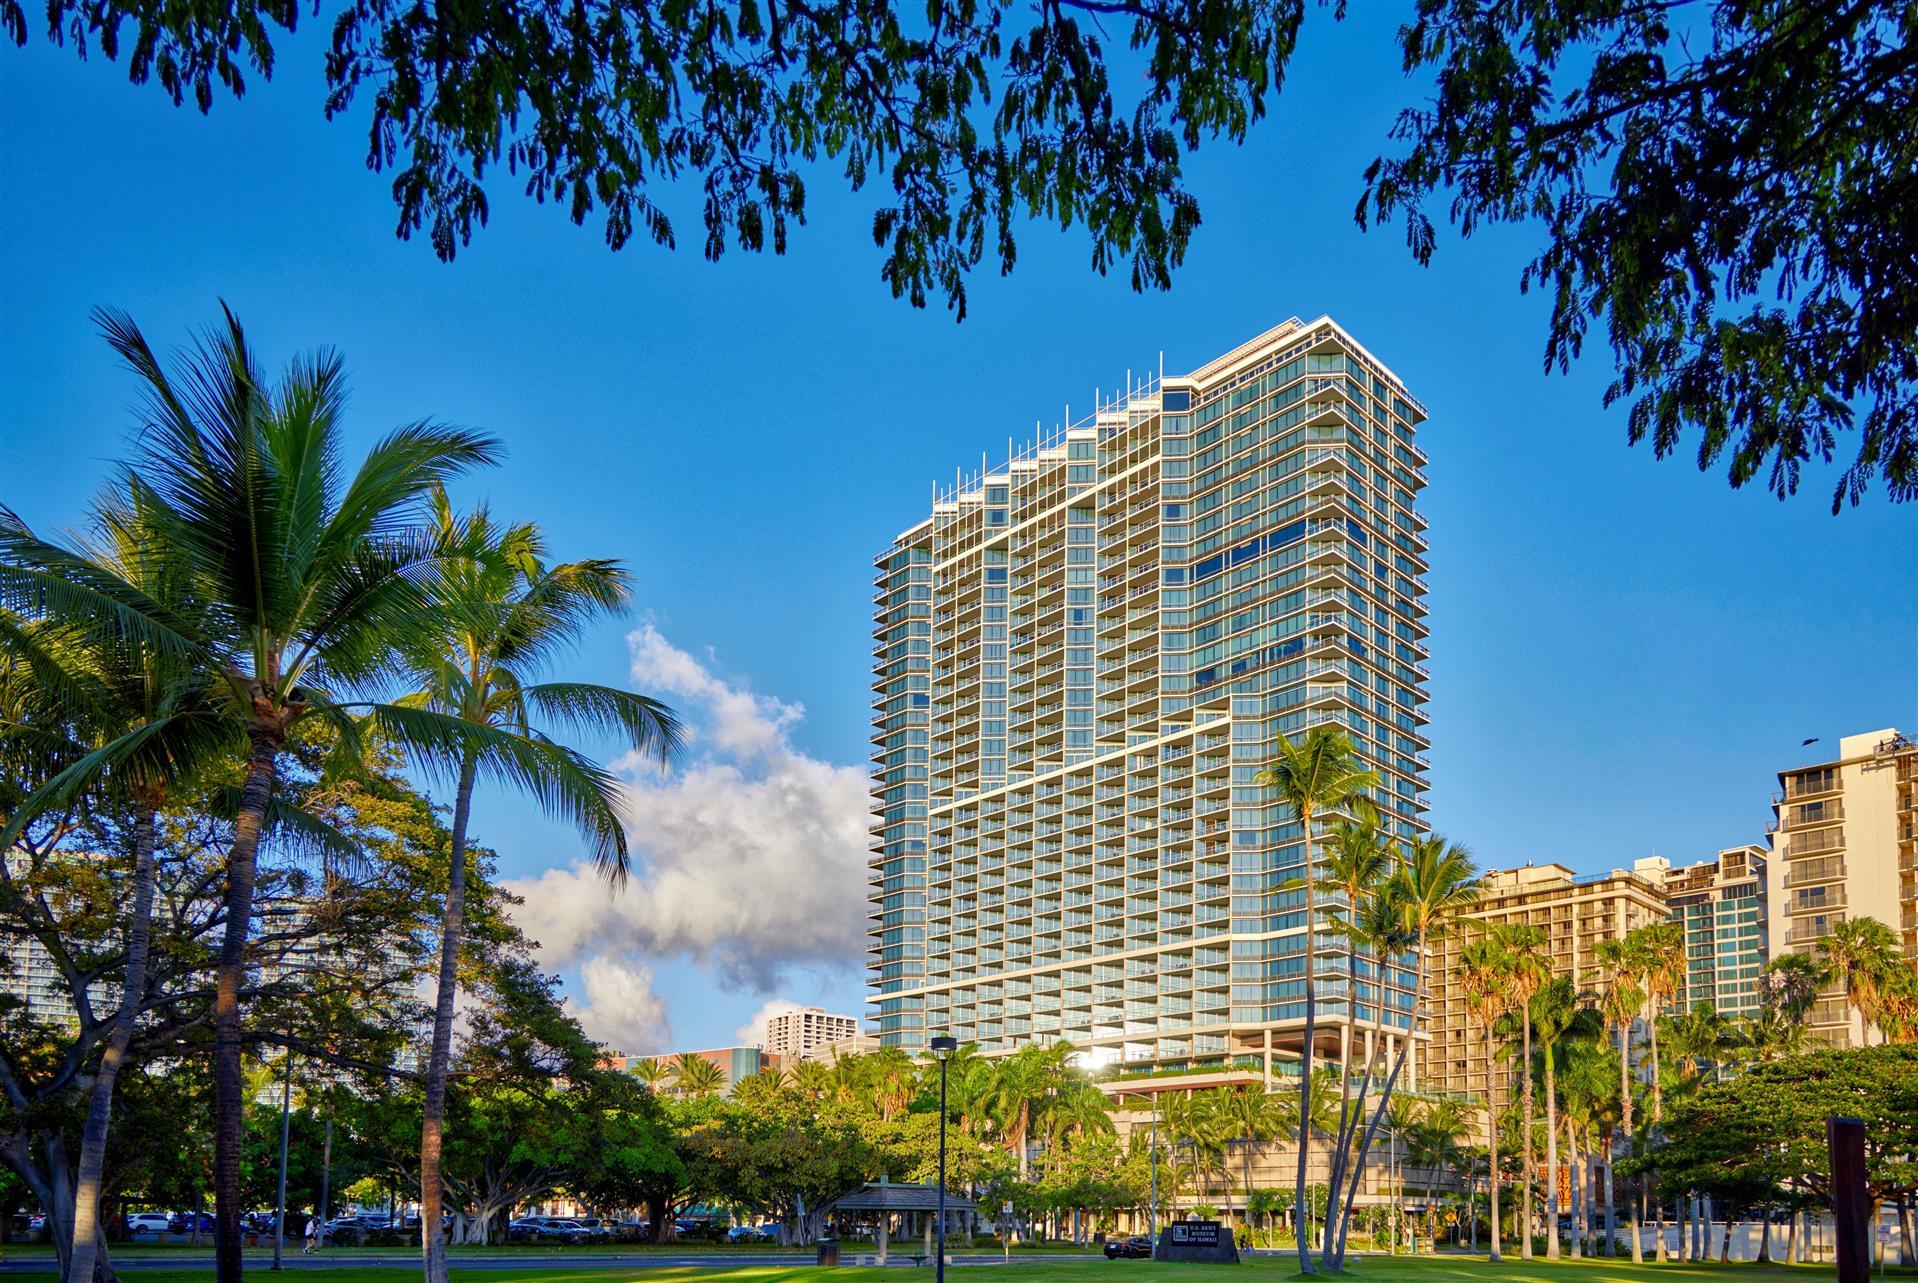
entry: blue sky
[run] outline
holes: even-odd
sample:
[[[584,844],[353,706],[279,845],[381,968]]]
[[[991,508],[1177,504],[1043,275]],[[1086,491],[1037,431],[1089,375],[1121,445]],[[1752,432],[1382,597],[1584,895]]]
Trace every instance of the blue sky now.
[[[365,170],[363,116],[325,123],[313,32],[284,48],[277,79],[203,117],[126,83],[123,67],[44,46],[0,52],[0,500],[45,526],[72,522],[126,441],[133,391],[87,323],[89,307],[118,304],[169,345],[233,304],[260,350],[280,357],[324,342],[343,349],[355,388],[350,421],[364,438],[423,415],[486,428],[507,440],[510,461],[469,488],[504,514],[541,520],[559,554],[621,556],[636,572],[644,615],[593,637],[576,670],[600,681],[644,680],[685,708],[698,731],[683,779],[644,782],[643,877],[619,908],[567,873],[580,843],[518,802],[484,799],[478,823],[534,900],[529,919],[605,1037],[633,1044],[724,1044],[765,1000],[787,998],[859,1009],[856,779],[865,755],[870,557],[925,511],[930,485],[1122,382],[1128,369],[1189,369],[1290,315],[1332,314],[1400,374],[1429,408],[1433,823],[1495,866],[1554,859],[1591,871],[1655,852],[1686,860],[1762,836],[1773,771],[1801,760],[1800,740],[1918,722],[1918,513],[1883,501],[1828,516],[1832,472],[1816,469],[1790,504],[1625,444],[1624,413],[1600,408],[1610,354],[1597,344],[1569,377],[1541,372],[1546,307],[1516,290],[1529,230],[1444,238],[1432,268],[1412,264],[1397,226],[1362,234],[1350,218],[1364,169],[1409,95],[1391,39],[1399,5],[1359,4],[1342,24],[1314,10],[1282,98],[1246,146],[1208,145],[1188,163],[1205,219],[1171,293],[1135,296],[1121,276],[1098,278],[1078,233],[1027,226],[1016,273],[975,277],[967,322],[892,300],[866,233],[874,200],[816,176],[811,218],[784,258],[730,254],[716,266],[697,256],[697,192],[667,193],[687,250],[606,249],[599,234],[495,184],[492,225],[450,266],[395,236],[386,180]]]

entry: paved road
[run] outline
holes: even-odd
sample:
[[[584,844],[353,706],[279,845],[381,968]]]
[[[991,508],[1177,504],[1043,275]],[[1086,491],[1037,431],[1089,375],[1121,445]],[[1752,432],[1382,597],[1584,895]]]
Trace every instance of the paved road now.
[[[638,1269],[672,1267],[718,1270],[741,1267],[814,1265],[815,1253],[801,1253],[768,1252],[690,1253],[514,1253],[482,1256],[452,1255],[451,1264],[454,1269]],[[417,1251],[386,1254],[320,1254],[305,1256],[293,1249],[283,1257],[288,1270],[363,1268],[418,1269]],[[212,1253],[188,1250],[140,1253],[137,1248],[113,1253],[113,1265],[118,1271],[212,1269]],[[56,1268],[51,1254],[11,1255],[0,1261],[0,1273],[50,1273]],[[1004,1260],[999,1254],[953,1254],[953,1265],[998,1265]],[[1093,1256],[1042,1255],[1017,1258],[1048,1263],[1102,1260]],[[248,1266],[260,1269],[270,1258],[266,1253],[247,1252]],[[910,1257],[894,1251],[888,1264],[894,1267],[914,1268]],[[850,1266],[863,1253],[843,1251],[841,1261]]]

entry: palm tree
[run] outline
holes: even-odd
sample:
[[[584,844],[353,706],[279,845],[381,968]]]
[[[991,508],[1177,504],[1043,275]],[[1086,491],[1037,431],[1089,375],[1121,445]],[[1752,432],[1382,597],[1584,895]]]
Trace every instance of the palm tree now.
[[[1029,1143],[1033,1128],[1035,1102],[1043,1100],[1064,1076],[1073,1048],[1069,1042],[1060,1041],[1050,1046],[1028,1045],[999,1063],[992,1093],[991,1108],[998,1131],[1015,1156],[1022,1181],[1029,1171]]]
[[[1767,1002],[1793,1022],[1801,1022],[1821,991],[1831,980],[1830,971],[1809,953],[1795,952],[1778,956],[1767,964],[1765,977]]]
[[[1533,1022],[1532,1000],[1551,980],[1546,932],[1538,925],[1510,922],[1497,927],[1506,970],[1505,985],[1522,1030],[1521,1075],[1522,1101],[1521,1152],[1522,1212],[1521,1259],[1533,1259],[1531,1230],[1534,1223],[1534,1208],[1532,1148],[1535,1119],[1533,1079],[1531,1073]]]
[[[790,1083],[791,1087],[809,1102],[815,1104],[823,1102],[832,1091],[834,1072],[833,1067],[822,1061],[804,1060],[791,1070]]]
[[[1353,807],[1359,818],[1336,825],[1328,844],[1329,856],[1325,861],[1324,880],[1338,891],[1345,907],[1345,922],[1337,928],[1346,941],[1347,975],[1345,1011],[1345,1047],[1357,1046],[1360,992],[1359,957],[1369,933],[1360,920],[1367,892],[1387,880],[1396,860],[1392,845],[1380,829],[1378,812],[1370,802],[1361,801]],[[1341,1065],[1341,1116],[1330,1167],[1328,1186],[1334,1192],[1330,1206],[1335,1206],[1351,1141],[1357,1130],[1348,1065]],[[1327,1216],[1328,1238],[1322,1249],[1324,1255],[1335,1254],[1329,1231],[1338,1218]],[[1377,955],[1382,979],[1385,954]],[[1374,1066],[1364,1066],[1368,1084]],[[1381,1023],[1382,1013],[1375,1012],[1375,1024]],[[1357,1110],[1363,1111],[1363,1092]]]
[[[1380,781],[1376,775],[1364,767],[1347,736],[1337,727],[1317,726],[1296,739],[1280,740],[1277,757],[1255,776],[1255,782],[1268,788],[1297,816],[1301,831],[1305,934],[1304,951],[1304,1024],[1301,1063],[1297,1170],[1295,1189],[1295,1214],[1299,1227],[1305,1225],[1311,1103],[1316,1015],[1314,985],[1315,933],[1313,823],[1319,815],[1352,806]],[[1300,1232],[1296,1246],[1301,1273],[1316,1273],[1306,1236]]]
[[[1563,1040],[1573,1032],[1581,1014],[1586,1014],[1576,987],[1569,977],[1557,976],[1541,987],[1529,1004],[1530,1027],[1536,1038],[1542,1058],[1547,1150],[1547,1259],[1556,1260],[1560,1256],[1558,1178],[1558,1101],[1556,1067],[1557,1055]],[[1526,1072],[1530,1077],[1529,1061]]]
[[[609,773],[534,726],[536,717],[612,737],[664,764],[678,747],[679,725],[659,701],[613,688],[579,682],[537,682],[536,675],[573,646],[592,623],[623,611],[630,602],[629,577],[616,561],[592,560],[548,565],[543,534],[532,524],[497,526],[484,506],[460,519],[441,488],[433,496],[433,523],[438,544],[463,554],[442,567],[429,598],[439,625],[410,648],[416,692],[403,703],[457,718],[475,731],[467,744],[448,743],[456,780],[432,1039],[424,1087],[421,1163],[421,1224],[439,1226],[442,1196],[441,1157],[444,1113],[464,918],[468,830],[473,792],[480,770],[531,793],[546,810],[578,823],[589,840],[591,858],[615,883],[626,874],[627,842],[617,814],[619,787]],[[426,1283],[448,1283],[444,1237],[430,1232],[421,1235]],[[419,738],[436,739],[438,726],[419,727]],[[513,762],[519,769],[500,771],[501,762]]]
[[[1409,943],[1414,961],[1414,992],[1407,1025],[1408,1034],[1419,1026],[1426,989],[1425,961],[1432,943],[1452,931],[1456,918],[1478,901],[1477,870],[1466,847],[1434,834],[1413,840],[1401,865],[1392,876],[1387,897],[1410,940],[1391,940],[1379,952],[1380,969],[1398,946]],[[1333,1269],[1342,1268],[1344,1247],[1357,1190],[1376,1131],[1413,1041],[1408,1035],[1403,1041],[1383,1087],[1379,1106],[1362,1139],[1349,1191],[1337,1216],[1338,1231],[1333,1250]],[[1340,1191],[1332,1190],[1334,1201]]]
[[[1220,1103],[1220,1117],[1233,1142],[1241,1147],[1246,1226],[1250,1229],[1250,1213],[1253,1191],[1252,1162],[1255,1148],[1270,1142],[1292,1125],[1291,1111],[1283,1097],[1269,1093],[1261,1086],[1246,1086],[1236,1089],[1224,1088]]]
[[[1436,1240],[1436,1190],[1439,1177],[1443,1171],[1457,1167],[1464,1157],[1462,1143],[1466,1130],[1464,1118],[1457,1105],[1448,1099],[1433,1102],[1425,1111],[1423,1119],[1413,1127],[1411,1134],[1412,1162],[1426,1169],[1427,1196],[1425,1206],[1426,1234]]]
[[[1684,973],[1684,934],[1682,925],[1674,922],[1658,922],[1632,929],[1625,937],[1626,948],[1638,964],[1638,986],[1644,997],[1651,1071],[1652,1139],[1662,1125],[1663,1075],[1658,1016],[1678,988]],[[1654,1221],[1657,1258],[1661,1264],[1667,1260],[1663,1199],[1659,1199]],[[1641,1191],[1650,1182],[1641,1181]]]
[[[214,967],[215,1233],[217,1283],[240,1283],[240,1193],[244,1095],[240,993],[251,926],[257,857],[285,746],[301,721],[316,716],[331,722],[350,746],[358,733],[340,697],[369,690],[391,673],[397,648],[418,635],[430,619],[423,584],[444,557],[415,521],[429,495],[449,478],[498,458],[496,442],[470,432],[424,423],[402,427],[375,444],[351,475],[345,466],[343,370],[337,354],[295,360],[277,383],[262,373],[234,315],[181,359],[178,378],[163,366],[135,324],[122,312],[95,313],[110,345],[146,385],[145,432],[128,480],[157,536],[179,557],[215,628],[203,633],[121,579],[53,545],[9,539],[0,592],[77,624],[132,632],[196,665],[204,688],[246,744],[245,768],[226,863],[223,933]]]
[[[98,1212],[114,1091],[144,1000],[154,901],[158,814],[213,764],[230,759],[234,746],[230,725],[208,699],[197,670],[177,651],[133,633],[82,629],[0,615],[0,646],[32,707],[0,729],[7,746],[6,767],[18,781],[41,780],[0,830],[0,852],[10,851],[25,827],[43,815],[65,811],[86,794],[106,794],[131,811],[132,874],[120,995],[90,1088],[74,1188],[73,1220],[60,1252],[70,1278],[92,1279],[98,1254]],[[94,509],[94,539],[68,553],[93,564],[96,576],[124,582],[176,618],[189,619],[200,613],[187,568],[150,529],[138,492],[107,494]],[[13,514],[0,511],[0,547],[40,542]]]
[[[1600,996],[1600,1011],[1604,1022],[1618,1034],[1620,1122],[1613,1145],[1627,1145],[1633,1130],[1633,1095],[1631,1087],[1633,1026],[1644,1005],[1645,997],[1637,982],[1641,969],[1633,948],[1623,937],[1599,942],[1596,954],[1603,971],[1604,987]],[[1633,1262],[1642,1264],[1642,1247],[1637,1220],[1631,1216],[1629,1205],[1627,1211]],[[1616,1254],[1615,1236],[1608,1226],[1607,1255]],[[1611,1198],[1612,1162],[1607,1160],[1608,1206]]]
[[[1464,944],[1454,975],[1464,996],[1466,1008],[1484,1033],[1486,1077],[1485,1119],[1487,1138],[1490,1223],[1489,1260],[1501,1261],[1499,1194],[1500,1178],[1497,1137],[1494,1056],[1494,1031],[1511,1006],[1508,979],[1511,966],[1498,935],[1494,933]]]
[[[671,1076],[671,1068],[668,1063],[656,1058],[644,1058],[630,1062],[629,1071],[650,1089],[656,1092],[664,1088]]]
[[[1868,1046],[1872,1029],[1877,1022],[1881,997],[1901,958],[1902,948],[1896,935],[1889,926],[1875,918],[1865,917],[1838,921],[1820,941],[1824,960],[1833,978],[1841,984],[1848,1006],[1857,1013],[1861,1023],[1861,1043]]]
[[[726,1076],[719,1066],[695,1053],[681,1053],[673,1060],[672,1071],[674,1090],[695,1098],[712,1095],[722,1090],[726,1084]]]
[[[1741,1063],[1766,1063],[1799,1054],[1807,1048],[1809,1034],[1804,1025],[1790,1018],[1775,1005],[1766,1004],[1755,1015],[1740,1020],[1728,1034],[1727,1043],[1731,1058]]]
[[[1427,1109],[1427,1101],[1417,1096],[1397,1094],[1388,1103],[1384,1128],[1391,1140],[1392,1196],[1395,1235],[1402,1237],[1404,1228],[1403,1160]]]
[[[1690,1011],[1675,1017],[1660,1017],[1667,1048],[1676,1059],[1678,1070],[1685,1078],[1702,1079],[1707,1063],[1712,1067],[1712,1076],[1716,1078],[1719,1057],[1728,1045],[1728,1027],[1711,1002],[1705,1001],[1694,1005]]]

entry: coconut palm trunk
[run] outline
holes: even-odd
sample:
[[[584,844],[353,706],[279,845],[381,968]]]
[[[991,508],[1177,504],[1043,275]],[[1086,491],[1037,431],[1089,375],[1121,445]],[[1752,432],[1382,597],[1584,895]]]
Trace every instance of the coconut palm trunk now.
[[[1633,1097],[1631,1085],[1632,1045],[1632,1021],[1626,1020],[1621,1026],[1620,1087],[1621,1119],[1618,1133],[1614,1139],[1614,1151],[1621,1146],[1629,1147],[1633,1131]],[[1643,1254],[1639,1221],[1631,1215],[1631,1206],[1629,1198],[1625,1203],[1630,1237],[1631,1258],[1634,1264],[1643,1264]],[[1608,1162],[1608,1192],[1610,1187],[1612,1164]]]
[[[1315,919],[1312,838],[1312,805],[1308,802],[1299,808],[1304,852],[1304,909],[1305,931],[1303,975],[1304,983],[1304,1023],[1300,1070],[1300,1091],[1295,1196],[1296,1249],[1300,1272],[1307,1275],[1315,1272],[1309,1244],[1307,1196],[1307,1177],[1312,1125],[1312,1081],[1316,1017],[1313,969],[1315,956]]]
[[[114,1022],[93,1080],[84,1124],[75,1186],[72,1249],[67,1272],[68,1283],[91,1283],[96,1271],[99,1223],[98,1212],[115,1081],[123,1066],[145,992],[155,880],[154,865],[157,840],[156,806],[143,806],[135,817],[133,901],[127,936],[127,954],[122,991]]]
[[[448,1265],[442,1225],[443,1182],[441,1172],[444,1115],[464,916],[467,834],[476,770],[475,759],[469,754],[461,767],[455,799],[439,964],[437,998],[424,1094],[421,1157],[421,1224],[423,1268],[426,1283],[448,1283]]]
[[[214,1026],[214,1095],[215,1283],[241,1283],[243,1272],[241,1233],[241,1167],[244,1132],[245,1091],[239,997],[245,967],[256,878],[258,847],[269,802],[277,779],[278,756],[284,737],[257,723],[248,728],[250,751],[226,867],[224,931],[215,969]]]
[[[1548,1260],[1556,1260],[1560,1257],[1558,1178],[1558,1140],[1554,1049],[1549,1040],[1543,1048],[1544,1062],[1544,1099],[1547,1128],[1546,1146],[1547,1150],[1545,1203],[1547,1219],[1546,1254]]]
[[[1488,1145],[1489,1227],[1489,1259],[1494,1262],[1501,1261],[1500,1188],[1500,1168],[1498,1146],[1494,1083],[1495,1047],[1493,1025],[1488,1021],[1485,1028],[1485,1041],[1487,1097],[1486,1106]]]
[[[1522,1105],[1521,1168],[1523,1226],[1521,1244],[1521,1259],[1533,1259],[1532,1235],[1534,1226],[1532,1149],[1534,1116],[1534,1096],[1531,1068],[1532,1037],[1529,1003],[1522,1003]]]

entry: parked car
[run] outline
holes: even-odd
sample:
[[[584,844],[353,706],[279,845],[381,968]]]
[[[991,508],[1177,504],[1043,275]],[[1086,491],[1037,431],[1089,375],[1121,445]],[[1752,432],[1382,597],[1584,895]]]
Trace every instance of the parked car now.
[[[509,1241],[576,1244],[590,1241],[588,1231],[579,1221],[571,1218],[541,1217],[529,1217],[510,1223],[508,1230]]]
[[[169,1230],[174,1233],[192,1233],[196,1213],[186,1212],[178,1212],[172,1214],[169,1220]],[[199,1223],[199,1233],[210,1234],[214,1229],[214,1219],[211,1214],[202,1212],[197,1214]]]
[[[586,1239],[590,1242],[610,1242],[615,1236],[616,1222],[608,1218],[592,1217],[574,1218],[586,1233]]]
[[[1150,1259],[1153,1253],[1153,1242],[1150,1236],[1135,1236],[1123,1239],[1108,1240],[1104,1247],[1104,1254],[1107,1259]]]
[[[169,1213],[159,1212],[141,1212],[129,1214],[127,1218],[127,1228],[129,1233],[163,1233],[169,1230],[172,1217]]]
[[[363,1246],[370,1235],[387,1228],[385,1219],[368,1216],[349,1215],[335,1218],[326,1224],[326,1239],[329,1244],[344,1246]]]
[[[646,1240],[650,1233],[650,1224],[644,1221],[633,1220],[620,1222],[614,1227],[613,1237],[616,1242],[640,1242]]]
[[[777,1241],[778,1235],[776,1228],[762,1225],[758,1226],[741,1225],[731,1228],[727,1234],[727,1241],[731,1243],[761,1243]]]

